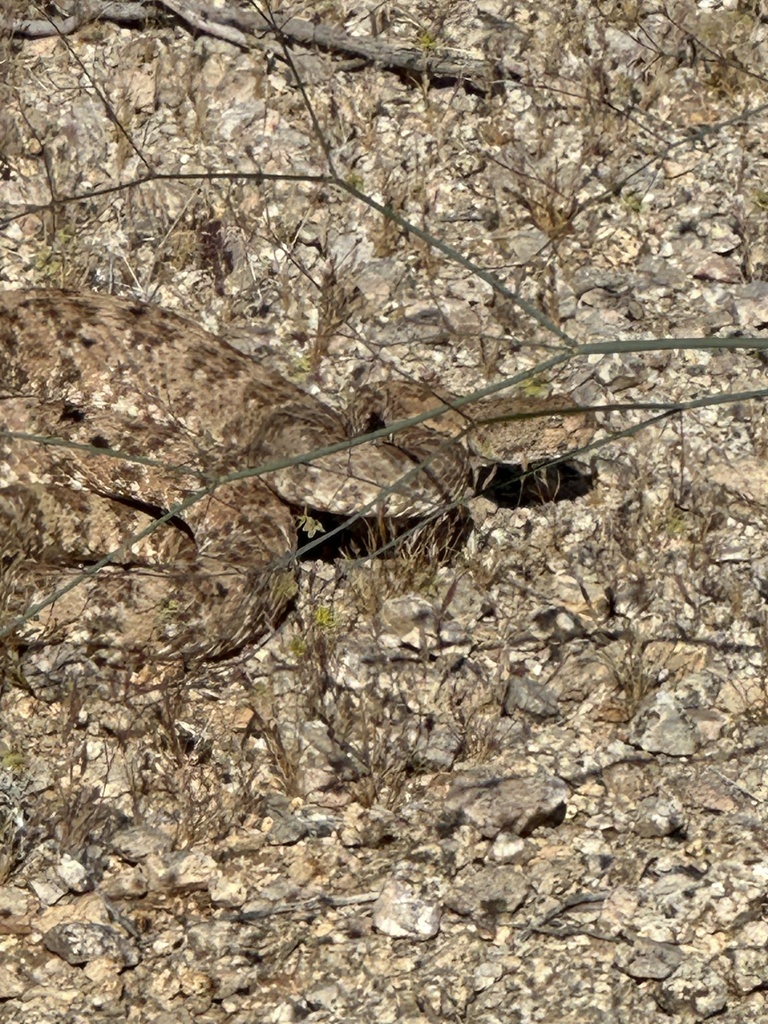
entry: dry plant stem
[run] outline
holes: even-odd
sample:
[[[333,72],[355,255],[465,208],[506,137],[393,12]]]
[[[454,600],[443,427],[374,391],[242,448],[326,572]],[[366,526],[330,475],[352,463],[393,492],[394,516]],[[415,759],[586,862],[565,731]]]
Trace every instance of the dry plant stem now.
[[[260,35],[278,35],[290,43],[310,48],[314,47],[383,67],[437,80],[462,80],[481,92],[489,92],[492,84],[489,65],[485,61],[428,53],[421,49],[397,46],[371,37],[355,37],[340,29],[299,18],[291,18],[279,24],[257,11],[248,11],[234,7],[220,7],[195,0],[157,0],[157,3],[82,3],[76,13],[66,18],[26,20],[5,20],[1,23],[15,35],[34,38],[71,34],[90,21],[105,20],[127,24],[144,22],[154,15],[158,7],[165,7],[196,30],[246,48],[254,44],[263,45]]]

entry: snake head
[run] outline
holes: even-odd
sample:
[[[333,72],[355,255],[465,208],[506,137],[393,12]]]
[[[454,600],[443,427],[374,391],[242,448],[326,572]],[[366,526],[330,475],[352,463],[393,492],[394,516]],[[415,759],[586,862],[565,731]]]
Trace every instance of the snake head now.
[[[580,407],[564,396],[537,398],[513,395],[500,397],[492,396],[464,406],[462,410],[466,418],[466,430],[464,440],[470,452],[473,465],[478,466],[499,463],[524,466],[547,460],[560,459],[572,452],[576,456],[595,434],[596,422],[593,413]]]

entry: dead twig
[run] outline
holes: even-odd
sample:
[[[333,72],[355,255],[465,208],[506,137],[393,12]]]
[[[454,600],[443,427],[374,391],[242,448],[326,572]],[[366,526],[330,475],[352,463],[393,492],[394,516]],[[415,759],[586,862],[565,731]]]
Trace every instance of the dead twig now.
[[[361,65],[371,64],[433,81],[460,81],[478,92],[487,93],[501,76],[486,61],[417,48],[396,45],[373,37],[353,36],[338,28],[298,18],[291,18],[279,23],[255,10],[248,10],[231,5],[220,7],[201,0],[136,0],[132,2],[105,2],[101,0],[83,0],[69,17],[38,19],[0,19],[0,28],[18,37],[35,38],[71,34],[91,21],[110,21],[125,24],[142,23],[157,15],[159,8],[165,8],[196,30],[246,48],[265,45],[267,37],[278,37],[290,44],[319,49],[359,60]]]

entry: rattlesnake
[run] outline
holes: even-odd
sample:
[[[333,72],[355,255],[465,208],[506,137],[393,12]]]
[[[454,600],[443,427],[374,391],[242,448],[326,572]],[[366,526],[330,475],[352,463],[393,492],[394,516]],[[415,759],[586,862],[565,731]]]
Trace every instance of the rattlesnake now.
[[[89,577],[43,608],[20,631],[25,642],[53,642],[63,637],[124,659],[219,657],[240,647],[279,620],[295,591],[296,513],[308,509],[344,516],[360,511],[392,522],[422,517],[461,501],[469,491],[473,465],[496,460],[518,464],[561,454],[567,445],[582,444],[594,430],[590,416],[567,417],[552,411],[573,404],[563,399],[540,401],[542,418],[508,419],[521,410],[520,399],[488,399],[463,409],[453,409],[404,431],[345,449],[343,443],[351,436],[455,401],[448,393],[402,382],[360,389],[347,419],[276,372],[182,317],[139,302],[98,295],[51,292],[0,292],[0,523],[6,606],[3,619],[12,618],[82,574],[83,567],[116,550],[112,565]],[[340,449],[310,461],[212,486],[222,476],[336,444]],[[126,542],[168,510],[207,487],[207,493],[139,542]],[[67,446],[40,443],[40,436],[67,441]]]

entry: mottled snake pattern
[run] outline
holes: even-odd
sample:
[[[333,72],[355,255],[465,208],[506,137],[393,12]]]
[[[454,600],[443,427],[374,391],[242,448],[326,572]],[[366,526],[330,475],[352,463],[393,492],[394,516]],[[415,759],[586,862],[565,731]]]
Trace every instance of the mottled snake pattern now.
[[[515,420],[526,401],[511,397],[488,398],[352,447],[343,447],[348,438],[456,401],[441,389],[401,381],[361,388],[344,416],[286,378],[179,315],[140,302],[93,294],[25,291],[0,293],[0,543],[3,621],[12,620],[71,581],[79,581],[16,631],[26,643],[69,640],[126,660],[219,658],[254,640],[279,621],[295,592],[296,516],[306,511],[410,522],[461,502],[471,491],[473,468],[484,462],[526,463],[558,455],[590,438],[592,417],[559,414],[570,403],[562,399],[538,399],[539,416]],[[213,486],[220,478],[334,445],[340,449],[317,458]],[[130,540],[187,499],[190,505],[138,541]],[[112,552],[112,564],[89,576],[82,570]]]

